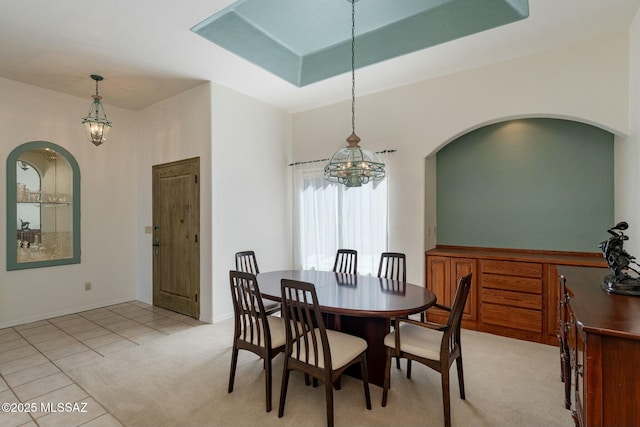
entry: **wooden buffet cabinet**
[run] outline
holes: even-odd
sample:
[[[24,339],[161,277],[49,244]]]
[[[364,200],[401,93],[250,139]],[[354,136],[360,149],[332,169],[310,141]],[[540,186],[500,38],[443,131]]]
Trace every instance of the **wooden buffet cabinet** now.
[[[611,272],[606,268],[585,268],[570,266],[558,266],[559,283],[564,289],[563,308],[566,325],[562,325],[566,334],[568,357],[570,361],[570,374],[565,376],[565,383],[570,385],[569,405],[573,408],[573,416],[577,426],[589,427],[610,426],[640,426],[640,316],[640,297],[610,294],[600,289],[604,276]]]
[[[473,273],[472,286],[464,312],[462,327],[520,339],[554,345],[558,345],[558,313],[559,293],[556,265],[598,267],[607,266],[601,253],[585,253],[446,246],[438,246],[426,252],[426,286],[435,293],[440,304],[450,305],[455,294],[458,279],[468,273]],[[447,314],[430,308],[427,315],[429,320],[441,323],[446,322]]]

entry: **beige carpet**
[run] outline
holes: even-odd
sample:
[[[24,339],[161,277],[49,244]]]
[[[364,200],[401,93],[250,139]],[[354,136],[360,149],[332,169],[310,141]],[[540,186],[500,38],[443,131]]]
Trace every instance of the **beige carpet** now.
[[[233,323],[228,321],[213,325],[204,325],[169,336],[159,341],[114,354],[97,363],[76,368],[67,373],[126,426],[326,426],[324,387],[305,387],[302,375],[296,372],[291,376],[284,417],[277,417],[282,365],[281,356],[274,358],[273,412],[265,413],[264,380],[262,362],[254,355],[241,351],[233,394],[227,394],[231,339]],[[455,365],[451,369],[452,422],[453,426],[574,426],[569,411],[564,409],[563,386],[559,377],[559,356],[557,348],[470,331],[463,331],[463,351],[465,374],[466,401],[459,399]],[[405,361],[400,372],[392,365],[392,384],[386,409],[380,406],[382,388],[371,385],[372,410],[365,409],[361,382],[349,377],[343,378],[342,389],[334,392],[336,426],[443,426],[443,418],[439,373],[414,363],[412,380],[405,379]]]

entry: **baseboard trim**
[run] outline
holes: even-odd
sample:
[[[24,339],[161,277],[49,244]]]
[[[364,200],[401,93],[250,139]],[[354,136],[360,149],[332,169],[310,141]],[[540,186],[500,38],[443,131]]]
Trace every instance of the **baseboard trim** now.
[[[62,310],[51,312],[23,318],[11,320],[0,323],[0,329],[11,327],[34,322],[81,312],[127,302],[136,300],[135,295],[127,298],[121,298],[89,305],[78,307],[67,308]]]

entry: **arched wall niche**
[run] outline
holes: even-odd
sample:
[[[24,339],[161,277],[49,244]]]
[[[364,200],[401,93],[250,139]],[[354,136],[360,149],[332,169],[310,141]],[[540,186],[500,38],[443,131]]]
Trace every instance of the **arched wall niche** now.
[[[613,128],[602,123],[582,117],[572,115],[552,114],[520,114],[491,118],[487,118],[486,120],[472,124],[453,134],[449,137],[445,139],[433,150],[425,154],[425,158],[429,158],[436,155],[438,151],[462,136],[484,127],[495,124],[517,120],[536,119],[555,119],[571,121],[593,126],[602,129],[611,133],[618,137],[625,137],[629,136],[627,132],[617,128]]]
[[[80,169],[73,155],[63,147],[47,141],[32,141],[20,145],[11,151],[7,159],[6,167],[7,221],[6,227],[7,263],[7,270],[18,270],[80,263],[80,195]],[[23,171],[30,168],[36,170],[40,178],[37,183],[27,180]]]
[[[595,252],[604,231],[614,222],[613,151],[614,133],[607,129],[566,117],[530,116],[487,121],[452,137],[427,157],[425,175],[426,198],[425,223],[427,230],[427,247],[443,245]]]

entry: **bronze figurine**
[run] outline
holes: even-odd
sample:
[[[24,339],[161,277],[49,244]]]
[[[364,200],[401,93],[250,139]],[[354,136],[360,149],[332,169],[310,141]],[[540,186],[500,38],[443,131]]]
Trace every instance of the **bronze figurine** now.
[[[624,242],[630,238],[622,232],[628,229],[628,224],[623,221],[610,228],[606,231],[612,236],[607,240],[600,243],[599,247],[603,253],[612,274],[605,276],[602,287],[606,292],[628,295],[640,295],[640,273],[633,265],[640,267],[640,265],[635,260],[636,258],[627,252],[623,247]],[[634,272],[636,276],[629,275],[629,272]]]

